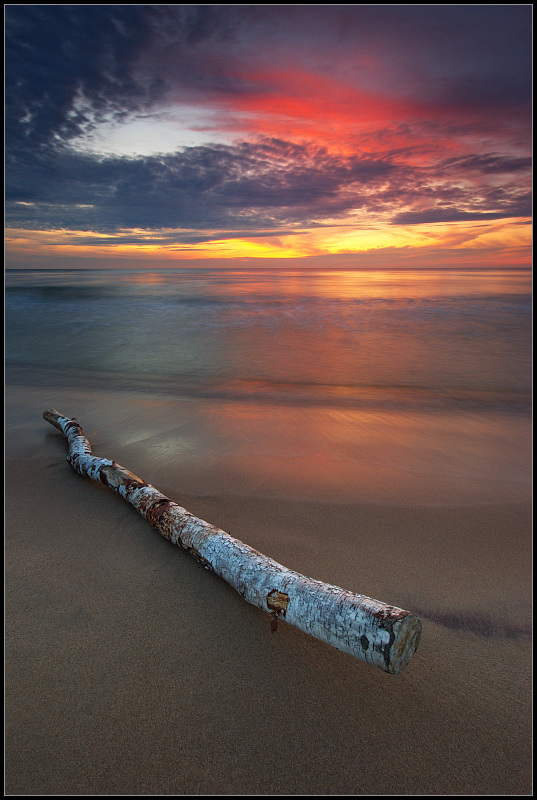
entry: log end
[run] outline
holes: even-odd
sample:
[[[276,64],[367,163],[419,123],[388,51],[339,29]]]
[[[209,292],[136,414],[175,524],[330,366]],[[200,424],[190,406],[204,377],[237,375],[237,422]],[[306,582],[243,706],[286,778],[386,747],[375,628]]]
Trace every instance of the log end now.
[[[59,423],[59,419],[64,417],[61,413],[51,407],[43,412],[43,418],[63,433],[63,430]]]
[[[398,674],[405,668],[416,651],[420,642],[422,631],[422,625],[420,620],[413,615],[409,614],[394,623],[392,628],[394,639],[389,651],[389,659],[386,666],[386,671],[392,674]]]

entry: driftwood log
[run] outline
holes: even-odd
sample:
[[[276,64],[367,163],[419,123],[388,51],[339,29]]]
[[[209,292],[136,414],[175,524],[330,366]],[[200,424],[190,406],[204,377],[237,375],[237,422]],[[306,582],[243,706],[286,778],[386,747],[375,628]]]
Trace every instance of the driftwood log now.
[[[417,648],[421,634],[421,621],[409,612],[304,576],[281,565],[223,531],[196,517],[125,468],[110,460],[93,456],[90,445],[79,423],[50,408],[43,413],[43,417],[65,435],[68,441],[68,461],[76,471],[104,484],[120,494],[165,537],[190,553],[207,568],[226,580],[245,600],[271,614],[271,629],[275,630],[278,619],[282,618],[299,629],[389,673],[397,674],[406,666]]]

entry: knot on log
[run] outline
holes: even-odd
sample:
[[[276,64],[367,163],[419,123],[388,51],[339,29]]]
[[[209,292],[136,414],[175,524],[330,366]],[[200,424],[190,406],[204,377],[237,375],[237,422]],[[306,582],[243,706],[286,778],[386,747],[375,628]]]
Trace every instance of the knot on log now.
[[[267,595],[267,607],[275,614],[280,614],[286,616],[289,599],[288,594],[274,589]]]

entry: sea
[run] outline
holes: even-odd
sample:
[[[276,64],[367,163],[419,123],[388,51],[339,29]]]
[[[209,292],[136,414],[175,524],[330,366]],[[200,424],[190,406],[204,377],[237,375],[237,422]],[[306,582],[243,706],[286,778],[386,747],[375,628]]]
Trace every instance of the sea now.
[[[310,268],[206,268],[63,270],[7,270],[5,277],[5,385],[75,386],[82,390],[105,389],[120,393],[124,403],[133,394],[218,401],[228,409],[255,408],[274,420],[276,410],[294,409],[294,419],[300,420],[300,445],[305,459],[327,448],[337,460],[359,459],[362,445],[373,462],[374,441],[364,441],[363,430],[374,430],[380,449],[376,459],[394,465],[405,464],[425,472],[449,461],[451,470],[490,473],[528,491],[532,408],[532,280],[528,269],[314,269]],[[286,449],[280,433],[277,447]],[[328,432],[323,442],[323,418]]]

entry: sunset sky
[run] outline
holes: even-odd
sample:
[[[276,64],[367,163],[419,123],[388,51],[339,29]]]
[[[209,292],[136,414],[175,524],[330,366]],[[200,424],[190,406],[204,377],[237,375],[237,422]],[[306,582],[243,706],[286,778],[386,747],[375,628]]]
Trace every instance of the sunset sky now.
[[[8,268],[276,265],[384,267],[455,266],[523,266],[531,261],[531,145],[532,5],[16,5],[5,6],[6,54],[6,264]]]

